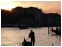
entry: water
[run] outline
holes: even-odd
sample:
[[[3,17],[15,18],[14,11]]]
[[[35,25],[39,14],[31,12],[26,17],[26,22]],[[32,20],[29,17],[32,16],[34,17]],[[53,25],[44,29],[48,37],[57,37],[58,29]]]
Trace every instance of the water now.
[[[48,35],[48,28],[47,27],[44,27],[40,28],[32,28],[26,29],[12,28],[1,28],[1,46],[19,46],[21,42],[22,44],[24,37],[27,39],[31,29],[34,31],[35,35],[35,46],[52,46],[52,44],[55,46],[61,46],[61,41],[58,41],[60,40],[56,38],[58,37],[54,36]],[[29,41],[30,41],[30,39],[26,40]],[[22,46],[22,45],[21,44],[21,46]]]

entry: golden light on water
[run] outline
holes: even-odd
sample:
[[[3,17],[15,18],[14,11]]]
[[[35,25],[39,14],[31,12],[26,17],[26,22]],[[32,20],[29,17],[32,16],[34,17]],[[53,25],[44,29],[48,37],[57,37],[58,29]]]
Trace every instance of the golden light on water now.
[[[21,30],[23,29],[15,28],[1,28],[1,45],[4,46],[19,46],[23,41],[25,36],[25,39],[27,39],[29,35],[31,29],[32,30],[33,30],[35,34],[35,46],[52,46],[52,42],[54,46],[61,46],[61,40],[60,42],[58,37],[58,40],[56,37],[58,36],[52,36],[50,35],[49,37],[48,32],[48,27],[43,28],[45,27],[41,28],[32,28]],[[30,39],[26,40],[29,41],[30,41]],[[38,33],[38,31],[39,31],[39,32]],[[22,45],[21,44],[21,46],[22,46]]]

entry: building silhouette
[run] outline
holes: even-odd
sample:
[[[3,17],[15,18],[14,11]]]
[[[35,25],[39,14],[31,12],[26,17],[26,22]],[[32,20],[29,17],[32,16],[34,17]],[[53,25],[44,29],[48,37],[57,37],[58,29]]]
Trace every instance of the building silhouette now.
[[[11,11],[7,10],[5,10],[1,9],[1,26],[4,27],[16,27],[21,26],[34,27],[41,27],[48,26],[48,23],[50,27],[51,26],[61,26],[61,15],[57,13],[49,13],[47,14],[42,12],[42,9],[38,9],[37,7],[31,7],[25,8],[17,6],[18,7],[12,8],[12,10]],[[48,22],[49,20],[49,23]]]

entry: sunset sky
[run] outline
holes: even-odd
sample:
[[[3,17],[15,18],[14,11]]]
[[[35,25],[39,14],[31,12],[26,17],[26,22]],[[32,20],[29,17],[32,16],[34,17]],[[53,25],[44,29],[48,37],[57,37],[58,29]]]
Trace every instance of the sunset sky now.
[[[15,7],[17,6],[26,7],[30,7],[31,6],[36,7],[40,9],[42,9],[43,12],[47,13],[51,12],[56,13],[57,11],[60,15],[61,13],[61,1],[1,1],[1,9],[6,9],[10,10]]]

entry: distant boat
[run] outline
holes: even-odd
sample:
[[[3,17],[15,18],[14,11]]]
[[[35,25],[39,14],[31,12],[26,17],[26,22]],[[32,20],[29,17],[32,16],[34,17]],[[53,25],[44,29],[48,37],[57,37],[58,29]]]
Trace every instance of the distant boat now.
[[[28,26],[25,24],[19,24],[19,29],[28,29]]]
[[[53,29],[52,27],[52,32],[56,33],[56,34],[61,36],[61,31],[59,30],[53,30]]]

